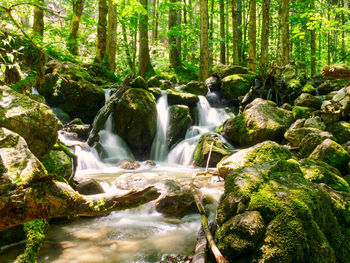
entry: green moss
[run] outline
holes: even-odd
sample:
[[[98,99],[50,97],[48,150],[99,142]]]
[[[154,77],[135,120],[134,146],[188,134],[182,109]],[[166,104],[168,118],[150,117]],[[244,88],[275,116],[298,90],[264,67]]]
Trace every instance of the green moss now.
[[[244,96],[249,90],[252,84],[253,80],[253,76],[251,75],[246,75],[239,74],[235,75],[232,75],[228,76],[223,79],[222,80],[222,86],[221,90],[225,98],[231,100],[237,100],[239,96]]]
[[[304,86],[302,89],[302,91],[303,93],[316,94],[316,88],[314,87],[314,83],[310,81],[308,81]]]
[[[68,179],[70,176],[72,172],[72,164],[71,157],[66,155],[67,154],[63,151],[51,151],[48,157],[42,162],[46,169],[48,173],[53,174],[55,174],[63,178]]]
[[[293,115],[295,119],[308,118],[309,118],[312,112],[314,112],[314,109],[306,107],[298,106],[294,106],[292,110]]]
[[[343,144],[350,140],[350,124],[349,122],[341,121],[339,122],[333,123],[328,125],[327,127],[327,131],[331,132],[337,140],[338,143]]]

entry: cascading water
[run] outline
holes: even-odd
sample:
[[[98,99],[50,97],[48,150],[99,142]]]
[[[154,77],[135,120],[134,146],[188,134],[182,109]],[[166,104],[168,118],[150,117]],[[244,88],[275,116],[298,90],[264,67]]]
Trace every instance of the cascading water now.
[[[167,131],[169,124],[168,102],[166,93],[163,93],[161,97],[158,99],[157,106],[157,130],[155,138],[152,145],[151,152],[151,159],[157,161],[167,161],[168,154],[167,135]]]

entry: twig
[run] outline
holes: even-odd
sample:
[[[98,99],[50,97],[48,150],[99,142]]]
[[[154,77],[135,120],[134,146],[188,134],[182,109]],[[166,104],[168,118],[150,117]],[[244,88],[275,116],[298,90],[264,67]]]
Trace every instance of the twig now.
[[[214,142],[214,140],[211,144],[210,149],[207,160],[206,167],[206,171],[208,171],[208,168],[211,156],[213,146]]]
[[[33,3],[27,2],[23,2],[25,3],[20,3],[14,4],[8,7],[3,7],[5,6],[0,5],[0,9],[1,8],[5,9],[5,11],[9,10],[10,11],[14,8],[23,5],[29,5],[34,6],[38,8],[42,9],[60,18],[64,19],[67,17],[63,16],[62,16],[58,13],[61,13],[62,10],[56,11],[47,7],[43,6]]]

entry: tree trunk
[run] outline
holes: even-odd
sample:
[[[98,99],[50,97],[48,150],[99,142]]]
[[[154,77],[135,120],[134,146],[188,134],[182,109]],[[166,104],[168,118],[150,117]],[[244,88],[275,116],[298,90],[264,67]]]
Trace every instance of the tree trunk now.
[[[116,42],[117,22],[117,3],[114,2],[114,0],[109,0],[108,7],[109,11],[108,18],[108,24],[107,37],[106,48],[107,68],[113,72],[115,71],[116,65],[116,61],[115,63],[116,57]]]
[[[71,23],[69,36],[67,42],[67,47],[69,52],[74,55],[78,55],[78,45],[77,41],[78,33],[80,22],[81,17],[85,1],[86,0],[75,0],[77,1],[73,1],[73,15]]]
[[[238,46],[238,50],[239,64],[241,64],[243,60],[243,49],[242,42],[243,44],[242,33],[242,0],[236,0],[237,6],[237,22]]]
[[[250,0],[249,7],[250,11],[249,28],[249,54],[248,69],[254,72],[256,71],[256,0]]]
[[[106,0],[99,0],[98,9],[98,14],[97,35],[97,45],[96,58],[99,63],[102,63],[106,50],[106,41],[107,15],[108,11],[107,4]]]
[[[280,66],[284,66],[289,63],[289,22],[288,24],[289,18],[289,12],[290,4],[289,0],[281,0],[281,3],[279,13],[279,29],[280,43],[279,58],[279,62]]]
[[[226,53],[225,48],[225,3],[224,1],[226,0],[220,0],[220,63],[225,64],[225,57]]]
[[[205,81],[209,76],[209,68],[208,37],[208,0],[200,0],[200,79],[201,81]]]
[[[269,37],[270,17],[270,12],[269,14],[270,6],[270,0],[263,0],[262,5],[262,16],[261,37],[261,51],[260,64],[262,68],[266,70],[268,66],[268,59],[269,41]]]
[[[211,7],[209,23],[209,66],[213,65],[214,53],[214,43],[213,39],[214,29],[214,23],[213,19],[214,13],[214,0],[211,0],[210,3],[211,3]]]
[[[232,0],[232,24],[233,42],[233,64],[239,65],[239,59],[238,54],[239,56],[238,47],[238,37],[237,18],[237,7],[236,0]]]
[[[182,14],[182,9],[181,0],[180,0],[179,4],[180,3],[177,14],[177,23],[176,23],[179,27],[181,33]],[[176,39],[176,45],[180,61],[181,59],[181,34],[178,34],[177,38]]]
[[[34,9],[34,14],[33,29],[33,33],[34,35],[42,40],[44,35],[44,10],[35,6]],[[42,6],[44,5],[44,1],[42,0],[37,3]]]
[[[170,0],[171,5],[169,9],[169,18],[168,22],[169,32],[168,38],[169,42],[169,52],[170,66],[172,67],[176,67],[181,65],[181,63],[176,41],[175,32],[176,31],[175,27],[177,23],[177,10],[176,6],[177,0]]]
[[[226,0],[226,14],[225,12],[226,20],[226,38],[225,36],[226,42],[226,57],[225,61],[227,65],[228,64],[230,63],[230,50],[229,31],[229,0]]]
[[[139,73],[143,78],[147,78],[145,77],[150,74],[154,74],[154,72],[153,68],[151,64],[149,51],[148,38],[148,14],[142,14],[141,16],[140,14],[139,27]],[[140,0],[141,4],[148,13],[148,0]]]

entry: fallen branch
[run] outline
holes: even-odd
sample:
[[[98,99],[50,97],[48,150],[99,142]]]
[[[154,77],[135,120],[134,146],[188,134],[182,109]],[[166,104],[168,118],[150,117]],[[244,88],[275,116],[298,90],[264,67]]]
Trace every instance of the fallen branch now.
[[[332,79],[345,79],[350,80],[350,67],[344,66],[330,66],[326,65],[328,66],[324,66],[322,70],[322,75],[325,77]]]
[[[206,237],[206,235],[203,229],[203,227],[202,225],[197,235],[197,242],[195,250],[195,253],[193,257],[192,263],[205,263],[207,262],[206,257],[206,248],[208,244]]]

